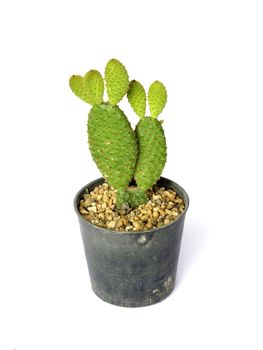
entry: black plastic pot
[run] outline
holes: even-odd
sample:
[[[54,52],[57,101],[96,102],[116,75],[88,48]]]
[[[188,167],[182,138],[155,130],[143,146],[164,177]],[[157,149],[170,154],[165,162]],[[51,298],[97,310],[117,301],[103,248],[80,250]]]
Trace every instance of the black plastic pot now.
[[[167,179],[163,178],[159,180],[158,185],[163,186],[167,189],[173,189],[184,199],[185,205],[185,211],[173,222],[163,227],[146,231],[132,232],[123,232],[110,230],[98,227],[90,223],[80,215],[78,208],[79,203],[87,189],[90,191],[105,181],[102,177],[90,183],[81,189],[77,194],[74,201],[74,205],[79,221],[90,277],[92,288],[95,294],[103,300],[116,305],[131,307],[143,306],[153,304],[162,300],[170,294],[174,288],[178,261],[185,216],[189,203],[189,199],[187,194],[181,186]]]

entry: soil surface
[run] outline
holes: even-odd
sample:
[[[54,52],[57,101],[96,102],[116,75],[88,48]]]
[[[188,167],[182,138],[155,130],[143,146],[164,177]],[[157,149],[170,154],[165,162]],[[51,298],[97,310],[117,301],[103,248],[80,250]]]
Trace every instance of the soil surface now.
[[[123,205],[122,210],[117,210],[116,205],[116,192],[108,183],[104,183],[89,193],[84,194],[84,198],[80,201],[79,210],[83,217],[91,223],[101,227],[118,231],[143,231],[164,226],[175,220],[184,210],[185,206],[182,198],[180,198],[174,190],[156,186],[148,192],[149,196],[149,201],[135,209],[131,209],[128,205]]]

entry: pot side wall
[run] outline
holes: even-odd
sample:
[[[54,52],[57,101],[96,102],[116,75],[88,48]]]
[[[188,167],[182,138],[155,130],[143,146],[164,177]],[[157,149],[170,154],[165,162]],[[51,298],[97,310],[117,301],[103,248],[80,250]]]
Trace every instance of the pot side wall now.
[[[180,186],[165,178],[160,178],[158,185],[173,189],[183,198],[186,206],[185,210],[177,220],[161,228],[146,231],[134,232],[126,232],[122,233],[98,227],[90,223],[82,217],[78,211],[78,205],[87,187],[91,190],[105,181],[103,179],[99,179],[85,186],[77,195],[75,199],[75,209],[78,215],[80,226],[89,272],[92,288],[95,294],[104,300],[115,305],[135,307],[153,304],[163,299],[171,293],[174,287],[186,211],[188,207],[189,202],[187,194]]]

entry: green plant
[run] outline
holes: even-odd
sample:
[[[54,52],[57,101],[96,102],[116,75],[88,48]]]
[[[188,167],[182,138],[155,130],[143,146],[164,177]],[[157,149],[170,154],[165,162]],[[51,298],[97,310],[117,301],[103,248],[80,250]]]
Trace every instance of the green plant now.
[[[75,74],[71,77],[69,83],[73,92],[84,101],[92,105],[88,120],[88,136],[89,146],[93,159],[107,182],[114,187],[117,192],[117,207],[121,208],[127,202],[132,208],[146,202],[148,198],[147,191],[154,185],[161,175],[166,159],[166,142],[161,122],[156,119],[164,107],[167,97],[164,85],[156,80],[150,87],[148,93],[148,99],[151,116],[145,117],[146,105],[146,94],[142,85],[136,81],[129,82],[128,74],[124,66],[117,59],[111,59],[106,65],[104,77],[96,70],[91,70],[83,77]],[[126,93],[131,106],[139,116],[140,120],[134,132],[123,111],[117,105]],[[103,102],[104,88],[105,79],[109,102]],[[133,178],[136,182],[136,186],[129,186]]]
[[[127,96],[130,103],[133,109],[140,119],[135,129],[135,133],[138,146],[138,153],[135,171],[134,172],[134,178],[142,193],[145,192],[153,186],[160,177],[166,162],[166,141],[162,124],[157,118],[162,111],[167,101],[167,94],[164,86],[159,80],[152,83],[148,91],[148,100],[151,116],[145,116],[146,106],[146,94],[144,88],[139,82],[134,80],[130,84]]]

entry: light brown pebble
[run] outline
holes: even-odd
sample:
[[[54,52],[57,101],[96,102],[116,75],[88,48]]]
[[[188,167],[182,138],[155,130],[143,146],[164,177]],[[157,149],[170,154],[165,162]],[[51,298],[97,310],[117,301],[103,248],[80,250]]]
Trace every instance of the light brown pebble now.
[[[161,216],[165,216],[165,212],[161,209],[159,209],[159,212]]]
[[[123,220],[121,219],[119,219],[116,224],[115,228],[117,229],[120,228],[123,224]]]
[[[108,202],[109,198],[106,194],[104,194],[102,200],[104,205],[105,204]]]
[[[92,220],[95,216],[95,213],[93,212],[88,212],[90,213],[86,215],[90,215],[89,216]]]
[[[148,221],[150,223],[153,225],[156,224],[156,220],[153,218],[149,218]]]
[[[152,197],[154,201],[160,200],[161,198],[161,196],[159,195],[153,195],[153,197]]]
[[[88,208],[89,211],[95,213],[97,212],[97,210],[96,206],[92,206]]]
[[[125,218],[122,218],[123,222],[123,225],[126,226],[128,222],[127,218],[123,217]]]
[[[82,207],[80,207],[79,210],[81,214],[88,214],[89,212],[85,209]]]
[[[112,229],[114,229],[116,225],[116,222],[114,221],[109,221],[111,222],[107,222],[107,228]]]
[[[170,193],[170,200],[173,201],[175,200],[176,196],[176,194],[174,193]]]
[[[166,209],[165,212],[165,214],[170,215],[171,215],[172,211],[168,209]]]
[[[153,218],[155,218],[155,219],[159,217],[159,215],[157,211],[154,211],[153,214]]]
[[[153,227],[152,223],[148,222],[145,226],[147,229],[151,229]]]
[[[140,222],[133,221],[134,230],[137,231],[139,231],[141,226],[139,223]]]
[[[140,218],[142,222],[144,222],[148,220],[148,215],[142,215],[144,216],[140,216],[142,217]]]
[[[167,206],[167,209],[171,209],[174,208],[175,204],[176,203],[170,202],[169,202]]]
[[[111,211],[111,215],[114,215],[112,216],[116,218],[119,217],[119,213],[115,211]]]
[[[101,221],[100,221],[96,224],[101,227],[105,227],[105,224]]]

